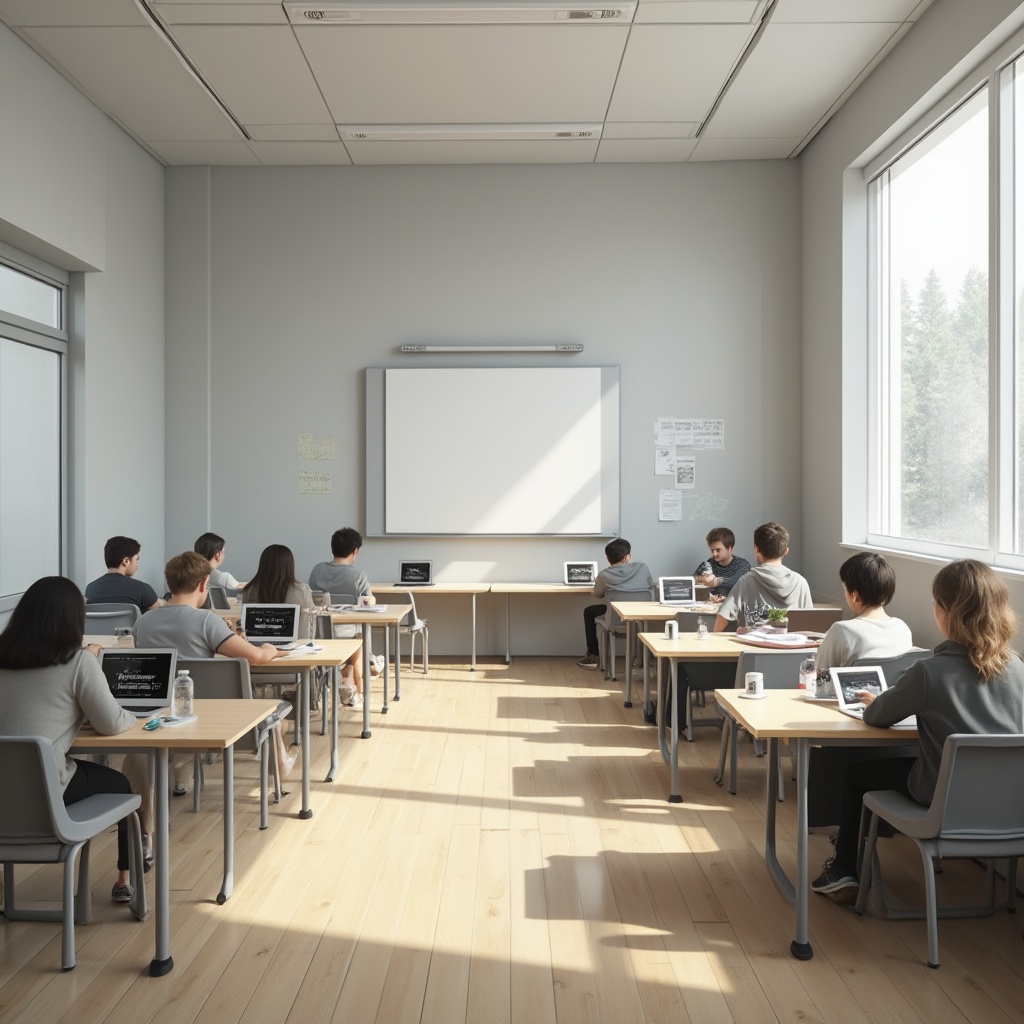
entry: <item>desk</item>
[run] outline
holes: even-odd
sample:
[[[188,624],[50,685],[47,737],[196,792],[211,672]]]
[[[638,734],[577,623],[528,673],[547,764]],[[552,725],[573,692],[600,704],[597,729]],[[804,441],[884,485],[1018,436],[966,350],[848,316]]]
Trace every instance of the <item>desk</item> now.
[[[674,803],[682,802],[678,781],[679,703],[676,683],[678,662],[737,661],[743,649],[725,633],[710,633],[706,639],[700,641],[695,633],[680,633],[677,640],[667,640],[662,633],[640,633],[640,643],[657,659],[656,672],[657,687],[656,718],[659,746],[666,761],[670,766],[670,789],[668,801]],[[668,691],[673,693],[671,721],[668,725],[668,738],[666,739],[666,707]],[[661,684],[663,661],[669,664],[669,687],[663,688]],[[687,735],[692,741],[692,727]],[[686,720],[689,726],[689,710]]]
[[[506,664],[510,664],[511,640],[511,620],[510,615],[511,595],[516,594],[559,595],[569,594],[586,597],[592,602],[598,601],[593,596],[591,586],[574,586],[558,583],[502,583],[490,583],[491,593],[506,595]]]
[[[381,714],[388,714],[388,670],[389,642],[388,638],[390,627],[394,625],[397,639],[398,624],[412,611],[412,606],[404,604],[391,604],[371,606],[371,610],[361,608],[350,611],[330,611],[332,622],[340,625],[349,624],[360,625],[363,645],[363,681],[364,689],[362,738],[368,738],[372,735],[369,726],[369,700],[371,685],[370,660],[370,630],[375,625],[385,627],[385,667],[383,675],[384,696]],[[400,658],[395,659],[395,701],[400,700]],[[373,606],[379,610],[373,611]]]
[[[261,700],[196,700],[197,721],[147,732],[142,729],[145,719],[138,719],[132,729],[113,736],[100,735],[87,729],[80,732],[71,746],[72,753],[112,751],[121,752],[144,751],[154,756],[156,764],[154,784],[156,823],[154,881],[155,953],[148,972],[153,976],[164,976],[174,967],[169,944],[169,854],[168,759],[170,750],[221,749],[224,753],[224,877],[217,903],[224,903],[233,888],[234,807],[233,802],[233,746],[238,740],[275,711],[277,701]]]
[[[665,622],[676,618],[679,614],[716,615],[719,605],[712,602],[708,602],[685,607],[664,605],[653,601],[612,601],[611,607],[625,623],[641,622],[641,632],[647,631],[649,622]],[[628,708],[632,707],[632,688],[631,667],[632,663],[631,630],[626,630],[626,678],[624,684],[624,706]],[[648,658],[649,648],[644,646],[644,671],[643,710],[646,717],[648,711],[649,695]],[[713,628],[714,620],[709,624],[709,630]]]
[[[370,588],[375,595],[404,595],[412,591],[414,597],[438,595],[469,595],[471,599],[471,670],[475,672],[477,652],[477,595],[488,592],[491,588],[489,583],[438,583],[427,586],[411,587],[399,585],[374,585]]]
[[[769,740],[766,806],[765,858],[769,873],[789,903],[795,906],[795,934],[790,950],[796,959],[807,960],[813,957],[808,928],[809,895],[807,797],[809,750],[812,743],[840,743],[866,745],[890,744],[903,745],[917,739],[917,729],[888,729],[872,727],[837,711],[835,706],[806,701],[801,690],[767,690],[763,700],[744,699],[740,690],[715,690],[715,698],[722,707],[756,738]],[[776,836],[776,794],[778,790],[778,746],[783,738],[796,745],[797,805],[796,837],[797,875],[795,884],[788,878],[778,860]]]

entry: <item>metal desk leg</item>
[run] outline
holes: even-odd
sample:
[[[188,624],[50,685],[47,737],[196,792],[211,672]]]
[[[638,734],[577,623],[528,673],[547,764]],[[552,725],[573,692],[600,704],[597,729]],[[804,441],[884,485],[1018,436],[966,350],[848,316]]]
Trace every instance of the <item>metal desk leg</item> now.
[[[471,596],[471,671],[476,671],[477,643],[477,596],[474,591]]]
[[[364,739],[371,737],[370,724],[370,709],[369,705],[371,686],[370,661],[370,623],[365,623],[361,625],[363,670],[363,729],[360,737]]]
[[[337,771],[338,747],[338,713],[339,695],[340,667],[336,665],[331,667],[331,759],[329,771],[325,781],[332,782]]]
[[[797,868],[796,895],[796,934],[790,948],[794,957],[801,960],[812,959],[813,951],[809,941],[809,911],[808,822],[807,795],[810,741],[806,738],[799,738],[797,742]],[[774,753],[777,772],[781,775],[778,741]],[[774,794],[770,790],[769,799]]]
[[[387,714],[389,709],[389,676],[390,646],[390,626],[384,625],[384,667],[382,675],[383,689],[383,697],[382,714]]]
[[[657,690],[656,701],[657,729],[659,745],[663,758],[670,767],[670,791],[667,802],[678,803],[683,801],[678,786],[678,758],[679,736],[678,713],[678,696],[674,682],[676,677],[676,659],[659,657],[656,662],[656,672]],[[662,686],[663,667],[666,661],[668,665],[669,677],[667,686]],[[666,716],[668,712],[669,697],[672,693],[671,706],[671,722],[666,730]]]
[[[643,654],[644,689],[643,694],[642,715],[645,722],[652,725],[656,720],[656,711],[653,707],[651,701],[650,670],[650,652],[645,644]]]
[[[225,748],[223,764],[223,791],[224,807],[223,811],[224,827],[224,848],[223,852],[224,872],[221,889],[217,897],[217,903],[222,905],[233,892],[233,853],[234,819],[233,774],[234,750],[233,745]]]
[[[302,766],[302,807],[298,816],[301,820],[312,817],[312,811],[309,806],[310,788],[310,689],[311,669],[307,667],[300,670],[300,691],[301,752]]]
[[[399,701],[401,697],[401,635],[400,624],[396,624],[395,629],[395,684],[394,701]],[[385,636],[386,646],[388,642],[388,631],[386,630]]]
[[[782,894],[792,906],[795,902],[795,892],[792,884],[778,860],[776,830],[778,777],[779,763],[776,755],[779,739],[770,739],[769,744],[769,760],[766,787],[766,813],[765,858],[769,872]]]
[[[168,748],[162,747],[155,750],[155,811],[156,825],[155,848],[155,956],[149,967],[149,974],[155,977],[164,976],[172,970],[173,964],[169,946],[169,865]]]
[[[633,707],[632,699],[631,638],[632,631],[631,624],[628,620],[625,624],[625,662],[624,671],[625,675],[624,688],[624,707],[629,708]]]
[[[678,770],[679,744],[679,688],[677,682],[677,674],[676,659],[669,658],[669,678],[668,687],[673,696],[671,716],[671,751],[670,774],[670,794],[667,800],[672,803],[681,803],[683,799],[679,791]]]
[[[506,593],[506,665],[510,664],[511,632],[511,622],[510,613],[511,593]]]

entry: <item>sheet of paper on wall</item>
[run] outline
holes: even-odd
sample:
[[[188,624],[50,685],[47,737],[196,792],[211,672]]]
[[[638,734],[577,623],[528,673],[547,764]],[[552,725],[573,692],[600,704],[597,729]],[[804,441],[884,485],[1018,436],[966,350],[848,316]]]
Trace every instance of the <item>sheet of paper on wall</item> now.
[[[330,494],[332,490],[332,474],[328,472],[306,471],[299,471],[298,482],[298,489],[300,494]]]
[[[691,419],[668,417],[663,417],[658,419],[655,425],[655,440],[658,445],[681,447],[689,449],[724,449],[724,420],[706,419]]]
[[[655,475],[675,476],[675,450],[673,446],[655,445]]]
[[[695,464],[696,460],[694,456],[689,456],[677,455],[676,459],[675,488],[679,490],[691,490],[695,488]]]
[[[335,458],[335,440],[334,435],[314,435],[310,433],[299,433],[297,439],[297,458],[306,461],[321,461]]]
[[[683,510],[682,495],[680,491],[673,489],[660,489],[659,494],[659,521],[681,521]]]

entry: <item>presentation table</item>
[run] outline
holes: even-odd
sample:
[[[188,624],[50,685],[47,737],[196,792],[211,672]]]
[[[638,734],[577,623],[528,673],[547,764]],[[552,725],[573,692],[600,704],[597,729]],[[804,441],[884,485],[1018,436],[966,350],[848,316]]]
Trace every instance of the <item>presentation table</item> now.
[[[113,736],[99,734],[86,727],[82,728],[71,746],[72,753],[103,752],[146,752],[155,760],[154,783],[155,822],[154,885],[155,953],[148,972],[155,977],[165,975],[174,967],[170,951],[169,842],[169,788],[168,763],[170,750],[222,750],[224,755],[223,769],[224,803],[224,876],[217,902],[222,903],[230,896],[233,886],[234,811],[233,766],[234,744],[273,713],[278,705],[274,700],[225,700],[196,700],[196,721],[177,726],[148,731],[143,729],[146,719],[139,719],[132,728]]]
[[[839,712],[835,704],[808,701],[802,690],[767,690],[763,699],[747,699],[741,690],[720,689],[714,692],[720,706],[755,738],[768,740],[768,781],[766,789],[765,858],[770,875],[789,903],[795,907],[795,934],[791,946],[792,956],[802,960],[812,959],[813,952],[809,942],[809,888],[807,798],[809,751],[813,743],[860,745],[905,744],[917,740],[917,730],[910,728],[875,728]],[[776,825],[779,766],[778,747],[784,739],[796,747],[796,881],[791,881],[778,861]]]
[[[362,738],[368,738],[372,735],[369,726],[370,718],[369,699],[371,687],[370,659],[371,655],[370,633],[373,626],[383,627],[385,632],[385,665],[382,677],[384,689],[382,714],[387,714],[389,709],[388,696],[388,682],[389,636],[391,626],[395,628],[397,649],[398,626],[412,610],[412,606],[405,604],[378,605],[343,611],[329,608],[333,624],[338,625],[360,625],[363,647],[363,681],[364,689]],[[395,701],[400,700],[400,658],[395,659]]]
[[[511,646],[511,599],[513,594],[552,595],[571,595],[582,596],[592,603],[596,600],[593,596],[591,586],[574,586],[558,583],[504,582],[490,583],[490,592],[497,594],[504,594],[506,598],[506,664],[510,664]]]
[[[712,616],[712,620],[707,624],[709,630],[713,629],[714,617],[717,613],[718,605],[711,602],[702,603],[688,606],[671,606],[652,601],[612,601],[611,607],[625,623],[640,623],[640,632],[647,632],[649,623],[656,622],[667,622],[682,614]],[[624,685],[624,706],[628,708],[632,707],[632,679],[631,675],[632,655],[632,629],[627,628],[625,653],[626,661],[626,669]],[[644,646],[643,689],[643,710],[646,718],[649,708],[649,648]]]
[[[370,588],[375,595],[404,595],[411,592],[416,598],[440,595],[468,595],[470,600],[471,617],[470,621],[471,639],[471,670],[475,671],[477,656],[477,595],[489,592],[491,585],[487,583],[443,583],[439,582],[428,586],[409,587],[398,584],[388,585],[374,585]],[[400,660],[400,644],[398,648],[398,660]]]

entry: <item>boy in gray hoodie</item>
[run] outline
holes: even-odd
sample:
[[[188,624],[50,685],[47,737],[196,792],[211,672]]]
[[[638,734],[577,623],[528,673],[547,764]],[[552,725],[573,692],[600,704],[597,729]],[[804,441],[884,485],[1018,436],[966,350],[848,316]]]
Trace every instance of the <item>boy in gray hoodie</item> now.
[[[716,620],[715,631],[723,631],[742,615],[744,628],[748,628],[767,617],[767,610],[773,608],[785,609],[811,607],[813,603],[809,585],[801,575],[785,567],[781,561],[789,552],[789,533],[784,527],[776,523],[766,523],[754,530],[754,547],[757,565],[740,579],[730,592],[720,609]]]
[[[594,583],[593,594],[599,600],[610,590],[634,591],[649,598],[654,579],[645,563],[632,561],[630,543],[622,538],[616,538],[606,545],[605,552],[609,566],[599,573]],[[598,646],[596,620],[608,610],[606,604],[595,604],[584,609],[584,618],[587,652],[577,663],[581,668],[598,669]]]

